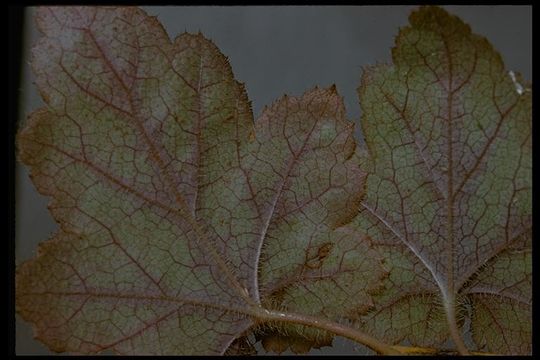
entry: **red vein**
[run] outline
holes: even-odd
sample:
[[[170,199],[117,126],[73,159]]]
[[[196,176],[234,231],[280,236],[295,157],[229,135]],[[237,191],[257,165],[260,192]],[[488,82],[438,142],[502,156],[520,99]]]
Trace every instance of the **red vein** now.
[[[50,148],[54,150],[71,159],[76,162],[79,162],[85,165],[90,169],[103,177],[115,185],[133,195],[137,198],[151,205],[153,205],[173,214],[177,214],[177,210],[156,200],[150,198],[130,186],[121,180],[111,175],[93,163],[91,161],[79,158],[67,152],[53,144],[45,143],[32,139],[33,142],[42,146]]]
[[[503,339],[506,346],[507,346],[508,350],[512,349],[511,348],[506,337],[506,334],[503,327],[501,325],[497,320],[497,319],[493,313],[489,306],[488,306],[479,298],[476,300],[478,301],[482,304],[484,308],[489,314],[492,319],[494,324],[499,328],[499,332],[501,335]]]
[[[200,60],[199,77],[197,87],[197,89],[194,89],[197,96],[197,107],[196,111],[197,115],[196,141],[196,159],[193,161],[197,164],[196,169],[196,179],[197,183],[201,180],[201,146],[202,138],[201,140],[202,122],[203,118],[202,114],[201,97],[201,87],[203,71],[203,59],[202,54],[199,54]],[[193,202],[194,206],[193,211],[194,212],[198,209],[197,202],[199,198],[199,186],[197,184],[195,193]],[[200,42],[199,45],[199,51],[202,52],[200,48]]]
[[[408,131],[412,138],[417,150],[429,173],[432,179],[432,181],[439,194],[446,199],[447,195],[440,189],[435,176],[432,168],[429,164],[428,160],[424,153],[412,128],[409,120],[406,115],[404,110],[398,108],[398,106],[393,102],[391,98],[387,93],[383,92],[385,98],[404,122]],[[407,92],[407,98],[408,96],[408,90]],[[404,108],[407,106],[405,104]]]
[[[110,228],[105,225],[102,221],[91,215],[81,209],[78,209],[80,212],[88,217],[108,232],[110,237],[113,242],[135,266],[137,266],[144,275],[159,289],[161,293],[165,295],[165,292],[157,280],[153,278],[145,268],[133,257],[116,237]]]
[[[133,333],[121,338],[114,342],[104,345],[98,345],[100,351],[106,350],[114,347],[117,345],[132,339],[138,336],[143,333],[147,330],[152,327],[157,327],[158,324],[166,320],[174,314],[178,313],[178,309],[175,309],[158,318],[142,327],[138,330]]]
[[[501,297],[514,301],[526,306],[531,306],[533,300],[513,294],[504,293],[500,291],[496,291],[492,289],[483,287],[473,287],[465,292],[465,294],[473,295],[477,295],[484,296],[482,295]]]
[[[532,230],[532,225],[531,225],[511,238],[506,242],[500,244],[499,246],[495,247],[493,251],[486,256],[486,261],[485,259],[484,264],[478,267],[471,270],[463,276],[461,281],[457,283],[456,289],[459,289],[476,273],[480,270],[488,263],[495,258],[510,246],[519,240],[520,240],[521,236],[528,233]]]
[[[151,139],[143,125],[142,120],[134,112],[133,102],[129,89],[123,81],[102,48],[99,45],[89,29],[85,29],[90,36],[102,58],[124,90],[131,107],[131,112],[121,111],[130,115],[135,119],[134,123],[138,130],[140,132],[149,148],[150,155],[156,161],[169,188],[172,192],[179,207],[178,211],[182,214],[193,229],[196,235],[205,246],[212,257],[227,279],[241,297],[249,303],[254,302],[244,291],[238,280],[233,274],[216,250],[212,242],[206,235],[197,220],[193,217],[185,200],[178,191],[164,162],[157,147]],[[101,101],[105,101],[94,94],[84,90],[90,95]],[[72,75],[63,69],[74,82],[75,80]],[[105,103],[112,106],[113,105],[106,102]]]
[[[411,243],[406,240],[388,221],[368,205],[364,202],[361,202],[360,205],[367,210],[380,222],[384,225],[413,253],[420,261],[424,266],[432,275],[440,289],[443,285],[437,274],[435,269],[433,265],[428,262],[420,253],[418,249]]]
[[[258,242],[257,250],[255,256],[255,269],[258,269],[264,241],[267,235],[268,230],[274,215],[277,204],[283,192],[285,185],[294,166],[300,157],[304,152],[309,141],[319,121],[317,117],[312,127],[303,142],[297,153],[292,152],[292,157],[291,157],[288,165],[275,193],[266,219],[264,222],[263,227]],[[259,284],[258,271],[256,271],[254,285],[256,300],[260,304]],[[327,103],[321,112],[324,113]]]
[[[455,193],[459,193],[464,186],[479,167],[479,166],[488,150],[495,139],[496,139],[502,124],[507,115],[514,109],[518,102],[517,101],[509,107],[504,113],[500,114],[500,119],[492,135],[488,140],[485,145],[470,171],[466,173],[461,183],[457,187]]]
[[[377,308],[377,309],[378,310],[368,314],[368,318],[372,318],[376,316],[385,310],[392,307],[397,304],[401,302],[409,302],[411,298],[415,298],[417,297],[423,300],[427,297],[433,297],[434,295],[433,293],[427,292],[416,292],[414,293],[409,293],[403,294],[397,298],[390,302],[384,305]]]

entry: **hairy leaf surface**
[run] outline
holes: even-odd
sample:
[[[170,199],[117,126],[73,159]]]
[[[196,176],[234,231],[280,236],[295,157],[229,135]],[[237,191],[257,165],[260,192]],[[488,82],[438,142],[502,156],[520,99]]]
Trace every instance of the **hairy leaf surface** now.
[[[375,298],[376,308],[365,319],[367,329],[391,342],[409,342],[416,345],[438,346],[451,336],[458,347],[463,347],[463,320],[470,305],[472,338],[476,348],[496,353],[525,354],[531,352],[531,183],[531,89],[517,75],[506,70],[500,56],[485,38],[472,34],[469,26],[440,8],[424,7],[410,16],[410,26],[401,29],[392,52],[393,65],[376,65],[365,70],[359,92],[363,112],[362,127],[370,153],[361,156],[362,168],[368,171],[367,193],[355,222],[358,231],[367,233],[379,247],[385,256],[390,273],[386,281],[386,289]]]
[[[158,21],[136,8],[40,7],[36,20],[44,35],[32,51],[37,86],[47,106],[33,112],[18,137],[19,159],[28,166],[38,191],[51,197],[50,210],[61,229],[39,247],[38,256],[18,267],[16,280],[17,312],[35,327],[36,337],[56,352],[94,353],[106,350],[124,354],[219,354],[260,322],[261,306],[336,319],[346,310],[367,309],[372,303],[370,294],[384,274],[378,255],[348,227],[337,228],[350,221],[363,193],[365,175],[352,158],[356,149],[352,125],[345,120],[343,101],[334,89],[313,89],[301,97],[285,97],[273,104],[255,123],[243,85],[234,80],[228,61],[211,42],[200,35],[182,34],[172,42]],[[231,351],[245,352],[245,346],[236,341]],[[291,325],[288,331],[304,331]]]

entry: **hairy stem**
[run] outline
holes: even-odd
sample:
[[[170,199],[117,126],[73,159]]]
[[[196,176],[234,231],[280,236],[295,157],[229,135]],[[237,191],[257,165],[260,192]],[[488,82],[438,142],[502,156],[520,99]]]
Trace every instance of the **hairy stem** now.
[[[335,322],[307,315],[258,308],[256,311],[256,317],[265,321],[277,321],[294,323],[313,327],[328,331],[334,334],[342,336],[364,345],[380,354],[389,355],[396,355],[403,354],[403,352],[394,347],[358,330]]]
[[[462,339],[461,333],[457,324],[456,318],[455,307],[455,296],[444,296],[444,306],[450,333],[453,340],[455,344],[457,349],[461,355],[468,355],[470,354]]]
[[[450,307],[446,306],[447,301],[445,301],[445,307],[451,335],[456,345],[457,350],[449,350],[412,346],[391,345],[383,342],[359,330],[328,320],[308,315],[265,309],[260,307],[254,308],[251,315],[261,321],[271,321],[286,322],[304,325],[325,330],[334,334],[345,337],[355,342],[363,345],[382,355],[470,355],[491,356],[497,354],[481,352],[469,352],[462,339],[455,318],[455,304],[453,301]]]

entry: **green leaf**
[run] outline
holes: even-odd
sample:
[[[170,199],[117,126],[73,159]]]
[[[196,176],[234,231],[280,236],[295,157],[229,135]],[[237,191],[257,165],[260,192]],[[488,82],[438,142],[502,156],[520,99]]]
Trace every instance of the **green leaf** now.
[[[498,353],[512,353],[523,354],[531,352],[531,338],[532,318],[531,314],[532,298],[532,253],[530,249],[524,250],[506,250],[490,261],[472,278],[464,291],[468,296],[474,309],[471,326],[473,338],[480,348],[485,348]]]
[[[38,191],[51,197],[50,210],[61,229],[40,247],[37,257],[18,266],[16,283],[17,311],[26,320],[33,323],[37,338],[54,351],[89,354],[108,350],[122,354],[223,354],[231,343],[240,353],[245,346],[234,341],[264,323],[269,310],[302,310],[335,321],[343,304],[356,308],[371,304],[370,291],[385,273],[368,240],[364,241],[343,229],[333,230],[351,219],[360,201],[365,175],[351,158],[355,150],[352,125],[345,120],[343,102],[334,88],[311,90],[301,97],[283,97],[254,122],[244,87],[234,80],[228,61],[211,42],[200,35],[181,34],[172,43],[157,20],[134,8],[52,7],[38,9],[37,22],[44,35],[34,48],[32,64],[40,92],[47,105],[33,112],[18,136],[19,159],[28,166]],[[286,281],[288,289],[279,302],[272,298],[272,290]],[[323,306],[319,302],[334,293],[340,295]],[[342,287],[354,280],[351,288]]]
[[[506,252],[512,249],[520,254],[530,246],[531,219],[531,89],[518,76],[506,70],[500,56],[486,39],[471,33],[469,26],[438,7],[423,7],[410,15],[410,26],[401,29],[392,52],[393,65],[377,65],[365,69],[359,92],[362,109],[362,127],[369,152],[361,157],[362,168],[368,170],[367,193],[355,223],[357,229],[371,237],[385,256],[389,274],[385,290],[375,298],[376,309],[365,318],[366,328],[389,341],[404,341],[421,346],[438,346],[451,335],[459,351],[466,352],[462,327],[466,303],[472,303],[472,328],[475,347],[492,352],[523,354],[531,352],[531,263],[526,256],[509,257]],[[468,284],[476,278],[488,292],[478,296]]]

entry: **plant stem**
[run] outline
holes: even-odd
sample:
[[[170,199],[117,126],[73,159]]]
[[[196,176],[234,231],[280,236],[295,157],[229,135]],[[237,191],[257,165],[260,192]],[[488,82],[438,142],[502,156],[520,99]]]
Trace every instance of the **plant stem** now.
[[[307,315],[284,312],[259,308],[256,311],[256,317],[261,320],[272,321],[288,322],[305,325],[329,331],[330,332],[350,339],[366,346],[380,354],[389,355],[396,355],[403,354],[403,352],[388,344],[384,343],[373,337],[356,329],[334,322]]]
[[[490,356],[498,354],[479,352],[469,352],[462,340],[455,318],[454,308],[453,303],[450,308],[446,308],[451,335],[456,344],[457,350],[444,350],[433,348],[410,346],[390,345],[379,340],[359,330],[331,321],[307,315],[266,309],[260,307],[252,308],[252,316],[262,321],[273,321],[294,323],[313,327],[328,331],[336,335],[342,336],[366,346],[379,354],[386,355],[440,355],[441,353],[452,354],[458,353],[461,355],[479,355]],[[453,321],[454,327],[450,326],[450,316]]]
[[[394,345],[393,347],[405,355],[443,355],[447,356],[450,355],[454,356],[455,355],[459,355],[459,351],[452,349],[437,349],[433,348],[413,347]],[[495,356],[500,354],[472,351],[471,350],[470,355],[487,356]]]
[[[455,306],[455,297],[453,296],[448,297],[443,295],[444,299],[444,306],[450,333],[460,355],[470,355],[468,350],[464,343],[456,321]]]

